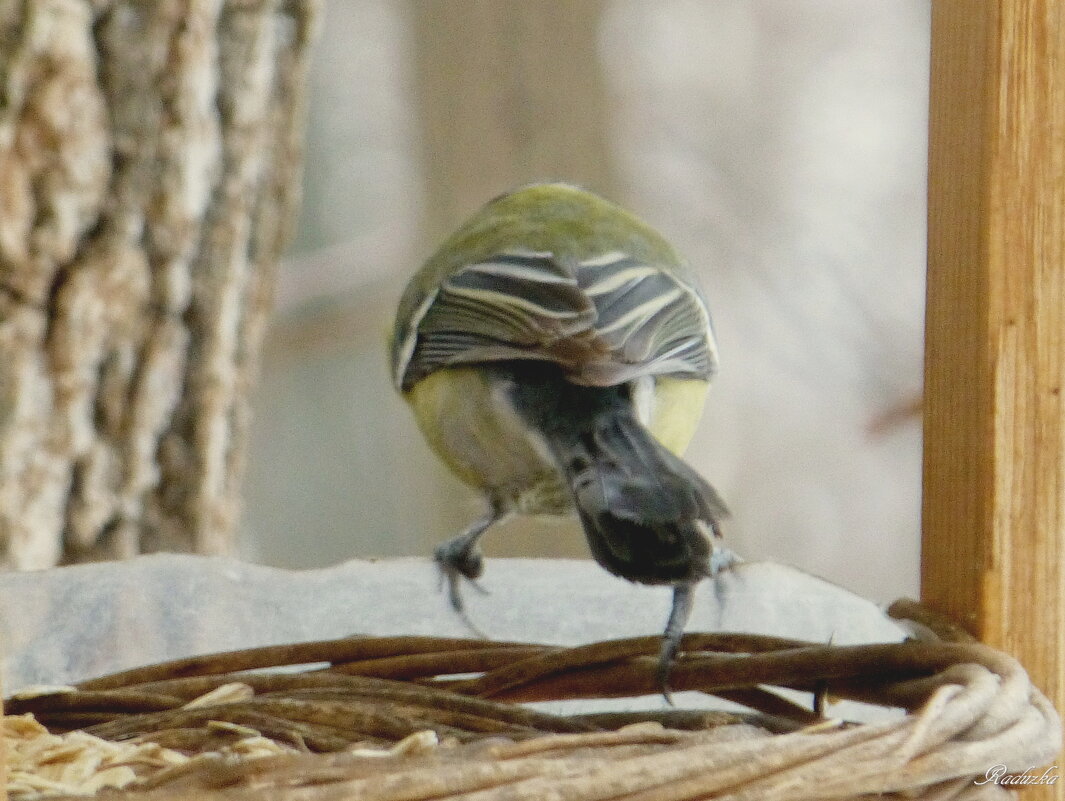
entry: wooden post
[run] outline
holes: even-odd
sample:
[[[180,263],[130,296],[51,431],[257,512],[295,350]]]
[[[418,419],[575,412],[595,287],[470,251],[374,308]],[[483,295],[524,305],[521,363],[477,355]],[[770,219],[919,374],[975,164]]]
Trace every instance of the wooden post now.
[[[2,687],[0,687],[0,801],[7,801],[8,797],[7,788],[7,780],[8,776],[7,763],[8,759],[6,733],[6,721],[4,716]]]
[[[933,0],[929,177],[929,212],[922,593],[926,602],[958,619],[984,641],[1015,655],[1061,711],[1065,702],[1065,416],[1061,392],[1065,360],[1065,0]],[[1064,779],[1025,798],[1065,798]]]

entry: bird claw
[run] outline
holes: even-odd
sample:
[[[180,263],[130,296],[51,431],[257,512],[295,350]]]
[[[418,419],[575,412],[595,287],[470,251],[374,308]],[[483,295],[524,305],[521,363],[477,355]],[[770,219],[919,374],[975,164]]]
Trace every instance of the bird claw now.
[[[446,582],[450,605],[459,616],[468,629],[480,638],[487,639],[487,635],[472,622],[465,608],[460,589],[464,580],[478,592],[485,595],[491,593],[475,580],[484,572],[484,561],[480,550],[463,541],[462,537],[442,544],[434,551],[434,559],[440,571],[440,587]]]
[[[436,560],[439,573],[439,579],[438,589],[443,589],[446,582],[450,605],[455,611],[460,613],[464,612],[464,604],[460,590],[464,581],[482,595],[491,595],[490,591],[474,578],[467,575],[452,565]]]
[[[464,535],[443,543],[434,550],[434,559],[444,570],[456,573],[468,579],[472,580],[482,576],[484,569],[484,560],[480,549]]]
[[[685,627],[690,616],[694,605],[694,582],[685,582],[674,586],[673,603],[662,641],[656,675],[658,686],[668,704],[673,707],[672,692],[669,682],[671,671],[681,644]]]
[[[709,577],[715,577],[721,572],[730,569],[743,561],[737,554],[730,549],[719,544],[715,544],[709,559],[708,573]]]
[[[695,580],[675,585],[672,607],[662,641],[656,673],[657,684],[666,702],[673,707],[672,689],[669,684],[671,672],[681,646],[685,628],[694,606],[694,598]],[[712,550],[707,567],[707,576],[712,578],[742,562],[741,558],[728,548],[716,543]]]
[[[671,639],[668,634],[663,636],[656,673],[656,679],[659,690],[667,704],[671,707],[675,706],[672,694],[672,689],[669,684],[670,674],[680,643],[680,638]]]

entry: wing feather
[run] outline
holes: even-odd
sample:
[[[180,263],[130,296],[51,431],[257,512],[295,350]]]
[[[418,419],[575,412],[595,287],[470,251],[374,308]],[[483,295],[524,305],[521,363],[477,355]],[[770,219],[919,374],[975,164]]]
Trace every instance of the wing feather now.
[[[561,363],[576,383],[614,384],[647,374],[690,374],[707,378],[716,370],[716,353],[708,312],[697,291],[670,273],[616,250],[570,265],[546,252],[505,252],[455,271],[419,309],[397,367],[397,379],[404,390],[435,370],[448,366],[506,359],[538,359]]]

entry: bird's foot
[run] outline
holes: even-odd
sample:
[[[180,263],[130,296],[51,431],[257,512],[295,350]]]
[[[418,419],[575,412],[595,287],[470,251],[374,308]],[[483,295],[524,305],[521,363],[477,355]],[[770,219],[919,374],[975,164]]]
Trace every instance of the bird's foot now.
[[[672,607],[662,641],[656,675],[658,686],[668,704],[673,705],[670,676],[684,634],[684,630],[694,605],[694,582],[688,582],[675,585]]]
[[[730,549],[720,544],[715,544],[709,559],[708,574],[709,577],[715,577],[722,571],[730,569],[743,561],[742,558]]]
[[[434,559],[439,569],[442,583],[446,581],[450,605],[473,633],[482,638],[487,637],[472,621],[467,614],[461,593],[461,586],[464,580],[482,594],[488,594],[487,590],[475,581],[484,573],[484,560],[480,549],[466,537],[462,536],[444,543],[434,550]]]
[[[675,706],[670,685],[670,676],[680,643],[681,635],[673,638],[667,634],[662,639],[656,673],[656,678],[659,690],[669,706]]]

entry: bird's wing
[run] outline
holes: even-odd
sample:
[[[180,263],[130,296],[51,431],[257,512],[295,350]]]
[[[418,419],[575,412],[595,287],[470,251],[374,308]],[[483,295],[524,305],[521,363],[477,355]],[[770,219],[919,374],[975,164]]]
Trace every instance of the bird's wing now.
[[[607,359],[594,360],[579,368],[580,381],[591,384],[612,384],[627,379],[625,374],[689,374],[707,379],[717,370],[717,353],[707,307],[695,288],[673,274],[617,251],[581,261],[577,267],[578,285],[595,306],[596,317],[593,327],[596,338],[609,355]]]
[[[545,252],[506,252],[464,267],[447,278],[416,310],[405,342],[400,344],[395,366],[397,383],[404,390],[437,369],[456,365],[518,359],[545,360],[561,364],[576,383],[614,385],[643,374],[686,373],[708,378],[716,368],[716,353],[706,307],[696,291],[670,274],[615,251],[570,265]]]

